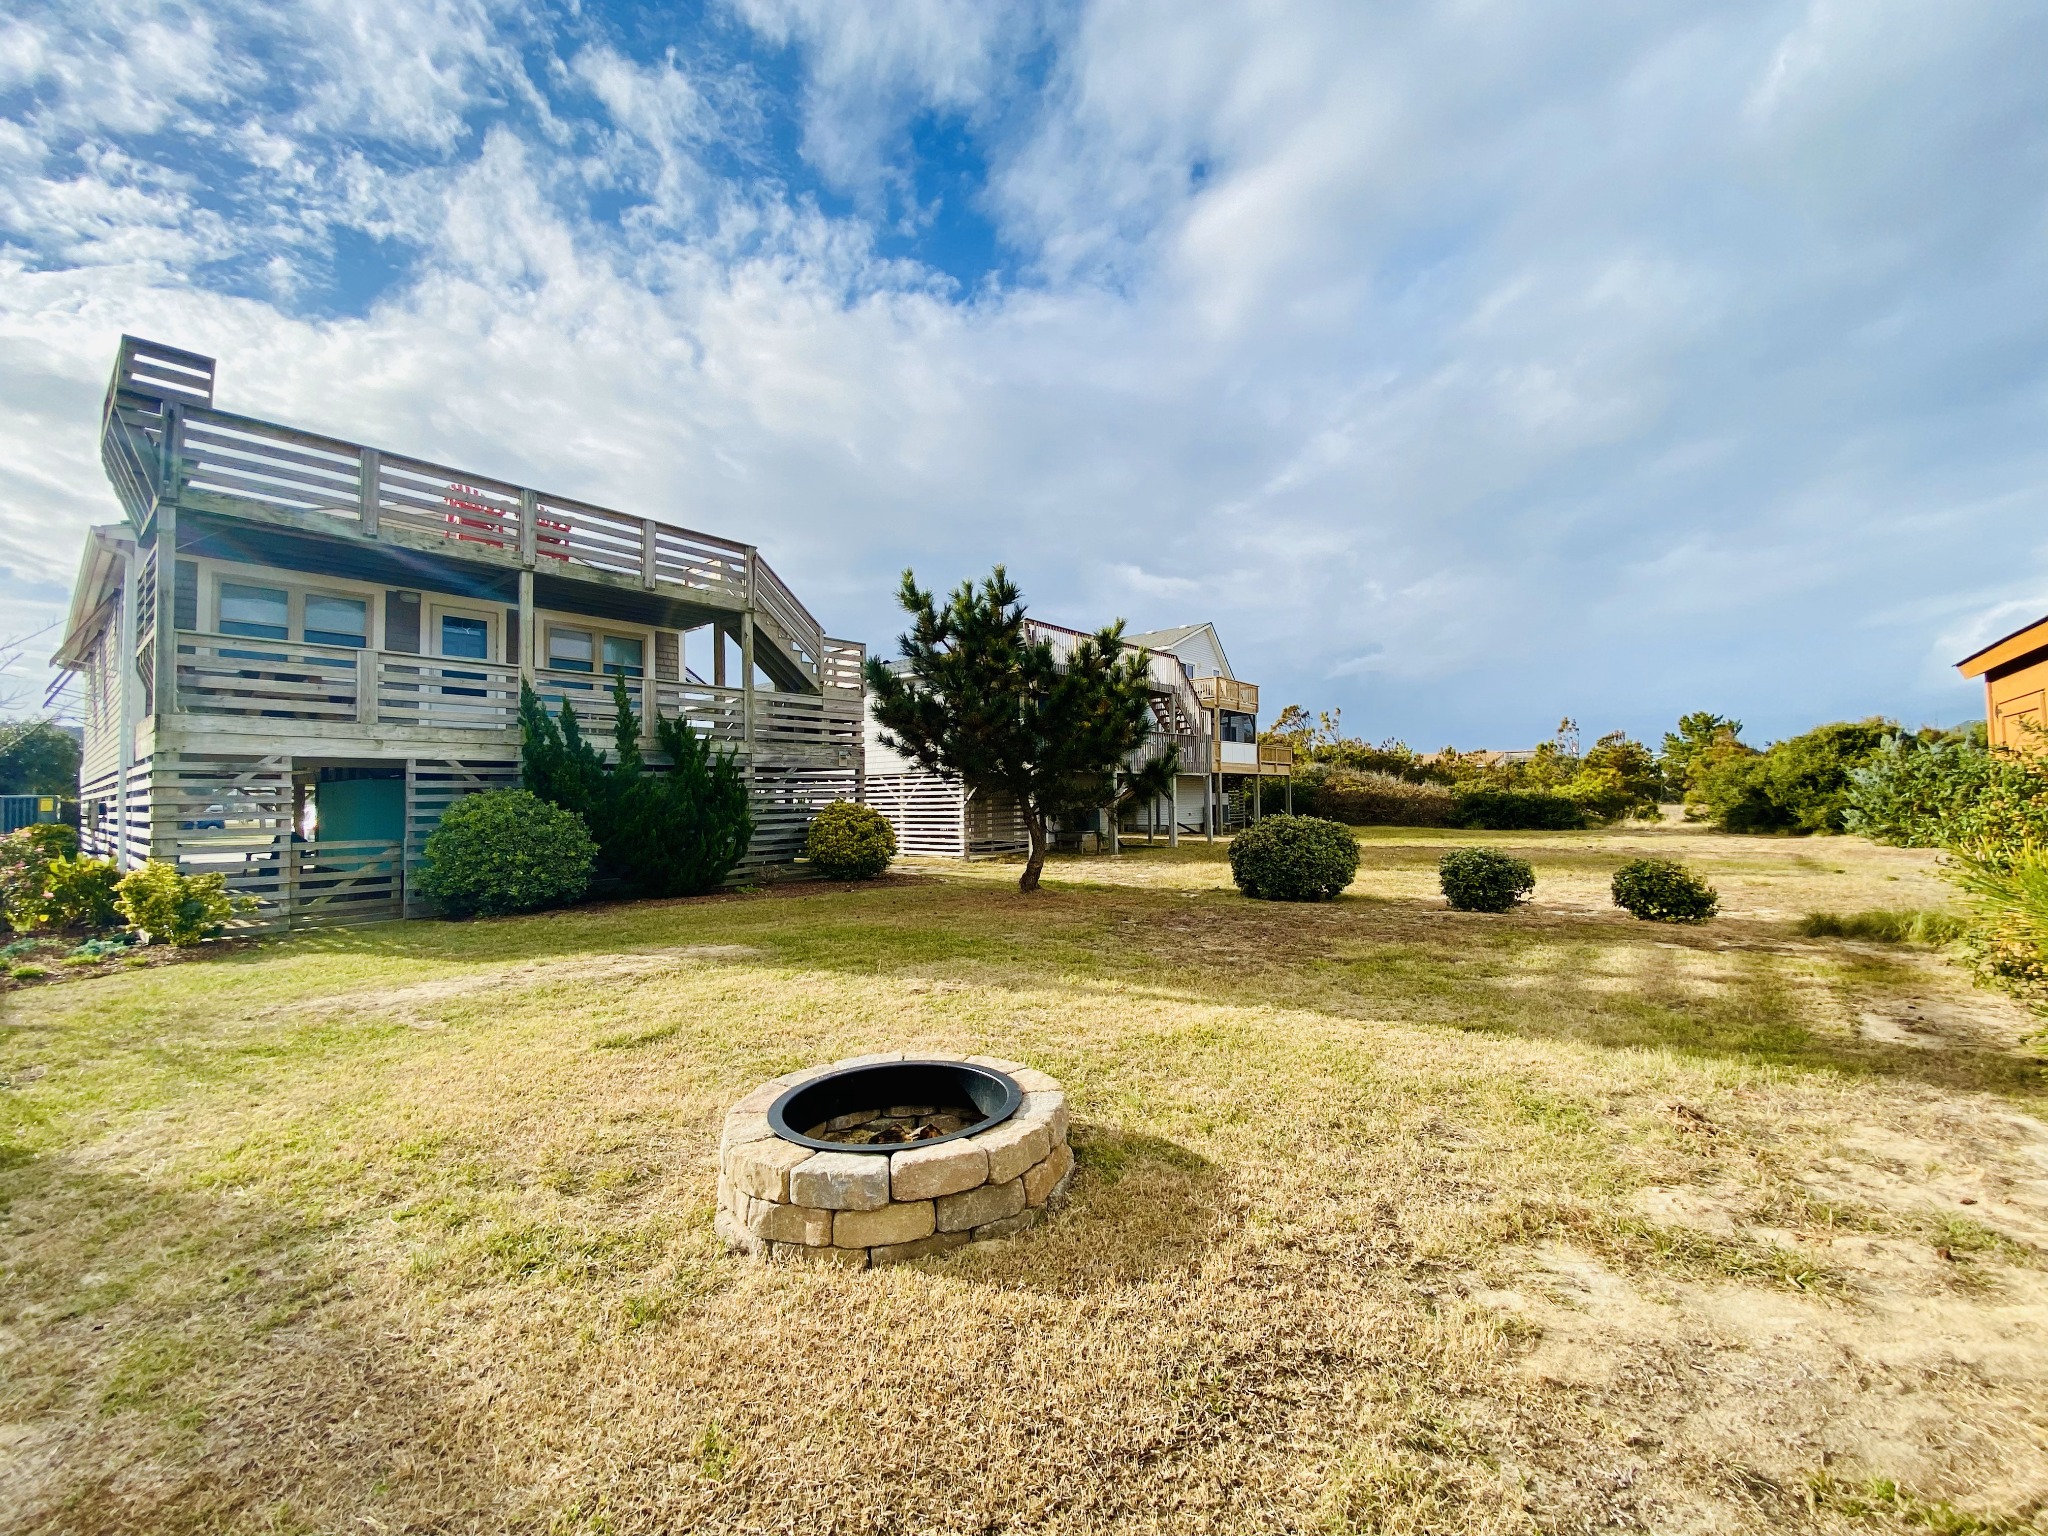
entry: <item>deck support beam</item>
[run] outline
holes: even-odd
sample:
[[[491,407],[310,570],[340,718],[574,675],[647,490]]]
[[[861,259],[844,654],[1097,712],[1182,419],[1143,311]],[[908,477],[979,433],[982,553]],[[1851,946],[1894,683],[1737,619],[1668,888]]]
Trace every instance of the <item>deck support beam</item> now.
[[[119,645],[116,807],[114,859],[119,870],[130,869],[127,829],[130,782],[134,775],[139,680],[137,664],[140,549],[132,546],[123,566]]]

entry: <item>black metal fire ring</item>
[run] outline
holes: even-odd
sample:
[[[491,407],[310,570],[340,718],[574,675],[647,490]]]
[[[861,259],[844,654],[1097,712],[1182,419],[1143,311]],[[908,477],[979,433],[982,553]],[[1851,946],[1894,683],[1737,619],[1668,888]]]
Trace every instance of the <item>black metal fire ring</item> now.
[[[819,1151],[882,1155],[940,1145],[984,1132],[1013,1116],[1022,1104],[1023,1090],[1014,1079],[999,1070],[966,1061],[931,1059],[868,1063],[831,1071],[785,1090],[767,1111],[770,1128],[782,1139]],[[982,1119],[958,1131],[913,1142],[889,1144],[850,1144],[809,1137],[795,1127],[819,1125],[836,1117],[864,1109],[878,1112],[899,1104],[960,1104],[965,1101],[981,1113]]]

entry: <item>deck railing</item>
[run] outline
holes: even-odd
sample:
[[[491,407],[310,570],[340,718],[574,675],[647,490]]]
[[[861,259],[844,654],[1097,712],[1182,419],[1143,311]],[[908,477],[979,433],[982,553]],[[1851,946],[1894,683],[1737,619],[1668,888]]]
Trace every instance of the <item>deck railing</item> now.
[[[117,494],[138,529],[146,525],[160,501],[189,493],[225,497],[275,511],[334,520],[360,534],[377,536],[387,528],[543,571],[557,566],[635,582],[645,589],[741,607],[751,603],[766,620],[770,638],[811,682],[822,685],[828,646],[820,624],[755,550],[747,545],[438,464],[213,408],[211,359],[125,337],[103,417],[102,458]]]
[[[519,668],[491,662],[183,631],[177,637],[177,709],[184,714],[409,727],[438,731],[517,731],[520,690]],[[850,748],[860,745],[863,727],[860,697],[756,690],[752,739],[757,745]],[[633,707],[641,719],[643,742],[654,740],[652,714],[685,717],[696,730],[728,745],[747,741],[746,690],[679,681],[641,678],[627,681]],[[581,728],[601,745],[609,741],[616,711],[613,679],[609,675],[538,669],[532,674],[535,690],[551,713],[568,702]]]
[[[1194,678],[1193,683],[1197,695],[1204,707],[1256,714],[1258,710],[1259,691],[1257,685],[1215,676]]]

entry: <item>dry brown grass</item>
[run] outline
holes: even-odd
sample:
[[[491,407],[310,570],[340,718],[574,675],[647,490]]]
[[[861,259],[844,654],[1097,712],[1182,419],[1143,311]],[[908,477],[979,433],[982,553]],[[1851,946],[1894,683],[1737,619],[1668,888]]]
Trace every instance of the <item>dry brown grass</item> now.
[[[1252,905],[1229,891],[1219,847],[1058,862],[1038,899],[1018,898],[1003,867],[940,867],[878,889],[590,911],[496,924],[390,926],[9,995],[1,1038],[0,1526],[33,1531],[1362,1531],[2039,1529],[2048,1487],[2048,1137],[2028,1020],[1922,950],[1793,936],[1800,912],[1940,905],[1924,857],[1850,842],[1725,839],[1677,828],[1602,834],[1367,833],[1357,894],[1315,909]],[[731,1100],[787,1067],[884,1047],[989,1050],[1034,1061],[1068,1082],[1082,1167],[1067,1211],[1023,1238],[865,1275],[755,1266],[724,1254],[710,1234],[715,1128]],[[1644,846],[1683,853],[1720,884],[1729,916],[1697,931],[1644,926],[1604,906],[1605,872]],[[1539,868],[1537,908],[1497,919],[1445,911],[1432,895],[1436,855],[1473,839],[1518,846]]]

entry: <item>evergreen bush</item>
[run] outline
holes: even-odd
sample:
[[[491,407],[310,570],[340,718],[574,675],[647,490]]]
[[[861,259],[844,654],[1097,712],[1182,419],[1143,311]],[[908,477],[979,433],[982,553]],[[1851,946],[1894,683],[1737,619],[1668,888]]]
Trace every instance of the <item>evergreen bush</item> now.
[[[170,862],[151,860],[122,877],[116,887],[116,906],[123,917],[151,940],[182,948],[221,933],[234,915],[254,908],[254,899],[230,896],[224,873],[186,873]]]
[[[526,788],[543,800],[581,816],[598,849],[596,879],[632,895],[650,897],[693,895],[716,889],[744,855],[755,831],[745,779],[734,752],[717,749],[679,716],[655,718],[656,744],[673,764],[666,773],[647,769],[639,747],[640,724],[621,676],[614,681],[614,762],[588,742],[566,700],[552,718],[529,686],[521,689],[522,779]]]
[[[1439,864],[1440,888],[1453,909],[1493,913],[1506,912],[1533,892],[1536,883],[1532,866],[1524,860],[1491,848],[1465,848],[1445,853]]]
[[[1587,826],[1587,812],[1568,796],[1544,791],[1476,788],[1459,791],[1456,797],[1452,825],[1485,830],[1577,830]]]
[[[1644,857],[1622,865],[1613,876],[1611,889],[1614,902],[1641,920],[1665,922],[1701,922],[1713,916],[1718,909],[1718,895],[1711,886],[1674,860]]]
[[[562,905],[578,899],[587,890],[598,850],[581,818],[521,788],[476,793],[451,803],[426,843],[418,887],[456,917],[506,915]]]
[[[1247,896],[1261,900],[1311,901],[1332,899],[1354,879],[1358,862],[1358,844],[1348,829],[1334,821],[1316,817],[1283,814],[1263,818],[1231,840],[1229,858],[1235,883]]]
[[[1297,810],[1352,825],[1451,826],[1455,803],[1451,789],[1439,783],[1415,781],[1386,772],[1311,764],[1293,782]],[[1279,799],[1282,792],[1273,786],[1264,790],[1268,805]]]
[[[812,820],[806,836],[805,855],[816,872],[829,880],[869,880],[885,872],[897,849],[893,827],[883,815],[871,807],[841,800],[824,806]]]
[[[111,859],[57,857],[50,862],[47,870],[43,903],[43,920],[58,928],[100,930],[115,926],[120,920],[115,891],[123,874]]]

